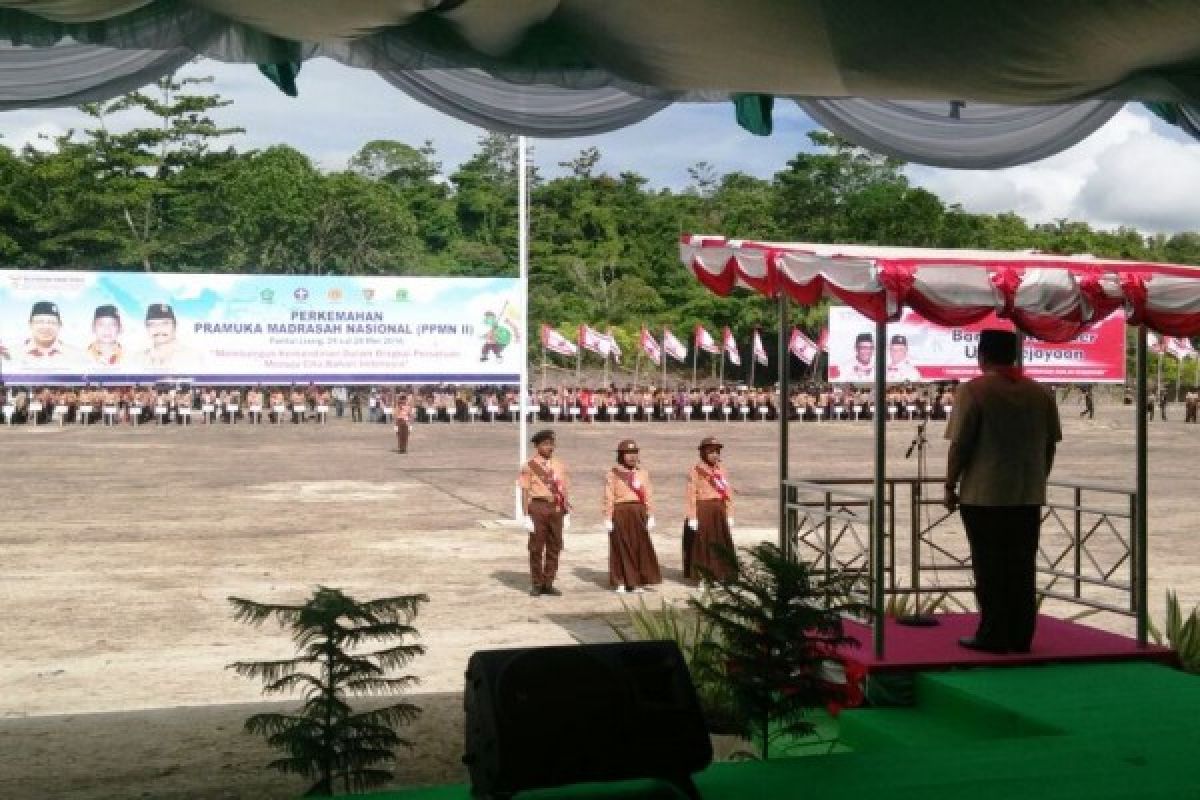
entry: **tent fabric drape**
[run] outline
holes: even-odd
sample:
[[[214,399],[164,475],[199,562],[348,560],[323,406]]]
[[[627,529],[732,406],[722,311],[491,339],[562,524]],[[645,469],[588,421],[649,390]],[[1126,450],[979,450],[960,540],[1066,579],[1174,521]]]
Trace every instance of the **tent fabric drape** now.
[[[1019,330],[1044,341],[1059,342],[1072,340],[1109,315],[1123,309],[1131,324],[1146,324],[1150,329],[1168,336],[1200,335],[1200,268],[1165,264],[1115,261],[1085,257],[995,251],[943,250],[801,243],[745,242],[714,236],[685,235],[681,242],[681,259],[704,285],[721,296],[740,286],[772,297],[782,293],[799,304],[812,305],[824,298],[836,298],[876,322],[895,318],[907,307],[938,324],[954,327],[976,322],[993,313],[1012,322]]]
[[[578,136],[604,132],[637,122],[674,102],[737,101],[741,120],[758,133],[769,129],[771,98],[794,97],[819,123],[861,145],[919,163],[977,169],[1009,166],[1041,158],[1070,146],[1103,124],[1128,99],[1157,102],[1189,133],[1197,130],[1192,111],[1200,102],[1200,18],[1193,0],[1161,0],[1148,4],[1101,0],[1072,5],[1069,15],[1054,3],[947,4],[936,0],[833,2],[826,0],[739,0],[735,2],[592,0],[357,0],[335,3],[294,3],[279,0],[0,0],[0,109],[70,104],[112,97],[174,70],[191,56],[265,65],[294,65],[319,55],[378,72],[402,91],[459,119],[501,130],[537,136]]]
[[[810,99],[797,102],[821,126],[871,150],[927,165],[963,169],[983,169],[1005,167],[1039,160],[1078,143],[1110,120],[1124,106],[1120,101],[1088,100],[1073,104],[1046,106],[1007,106],[991,104],[930,102],[914,103],[859,99]]]

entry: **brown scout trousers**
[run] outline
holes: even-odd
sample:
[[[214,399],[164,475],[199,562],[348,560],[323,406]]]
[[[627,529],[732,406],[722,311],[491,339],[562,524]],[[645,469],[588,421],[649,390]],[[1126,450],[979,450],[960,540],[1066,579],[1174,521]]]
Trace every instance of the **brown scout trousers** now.
[[[404,421],[397,421],[395,426],[397,437],[397,450],[401,453],[406,453],[407,451],[410,429],[408,422]]]
[[[530,572],[532,585],[536,587],[551,587],[557,572],[559,555],[563,547],[563,513],[559,512],[553,502],[534,498],[529,505],[529,513],[535,529],[529,535],[528,545],[530,560]]]

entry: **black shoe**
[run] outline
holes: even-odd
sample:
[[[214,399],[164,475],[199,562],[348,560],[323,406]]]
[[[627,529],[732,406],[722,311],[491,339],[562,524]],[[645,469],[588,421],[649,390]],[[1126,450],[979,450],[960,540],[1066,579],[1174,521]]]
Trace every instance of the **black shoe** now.
[[[546,595],[555,596],[562,596],[562,592],[552,586],[546,586],[541,589],[541,593]]]
[[[539,586],[532,586],[529,592],[530,596],[536,597],[543,593],[543,589]]]
[[[959,646],[975,651],[996,654],[1006,654],[1008,650],[1002,647],[993,646],[988,643],[980,641],[974,637],[963,637],[958,640]]]

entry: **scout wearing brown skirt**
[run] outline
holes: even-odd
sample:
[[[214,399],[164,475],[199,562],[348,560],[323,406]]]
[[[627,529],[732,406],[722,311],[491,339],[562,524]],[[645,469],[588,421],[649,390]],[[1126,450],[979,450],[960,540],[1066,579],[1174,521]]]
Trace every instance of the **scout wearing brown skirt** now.
[[[653,492],[648,472],[639,466],[640,455],[636,441],[628,439],[620,442],[617,448],[617,464],[606,475],[604,505],[605,527],[609,534],[609,584],[619,593],[644,591],[648,586],[662,582],[661,572],[649,532],[655,527]]]
[[[687,580],[696,582],[708,576],[718,579],[728,578],[736,569],[732,536],[733,518],[733,491],[721,462],[722,444],[714,437],[705,437],[698,447],[700,459],[689,471],[686,482],[685,507],[687,519],[684,532],[684,573]]]

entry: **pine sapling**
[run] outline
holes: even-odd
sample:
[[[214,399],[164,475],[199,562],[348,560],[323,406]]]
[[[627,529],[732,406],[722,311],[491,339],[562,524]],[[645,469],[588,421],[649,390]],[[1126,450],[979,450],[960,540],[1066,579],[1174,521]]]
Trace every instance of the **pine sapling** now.
[[[228,666],[240,675],[264,681],[264,695],[303,693],[304,704],[297,712],[253,714],[245,723],[246,732],[265,736],[268,744],[286,754],[267,764],[270,768],[316,780],[307,794],[332,795],[340,783],[346,793],[377,787],[391,780],[394,774],[385,766],[395,762],[395,748],[413,746],[397,734],[395,729],[415,720],[421,709],[401,701],[366,711],[353,711],[347,698],[373,695],[396,696],[419,682],[412,675],[392,676],[390,671],[402,668],[425,651],[421,645],[405,643],[419,634],[410,624],[428,598],[425,594],[394,596],[359,602],[337,589],[319,587],[303,605],[277,605],[230,597],[235,619],[258,626],[271,617],[290,631],[298,653],[294,659],[235,663]]]

